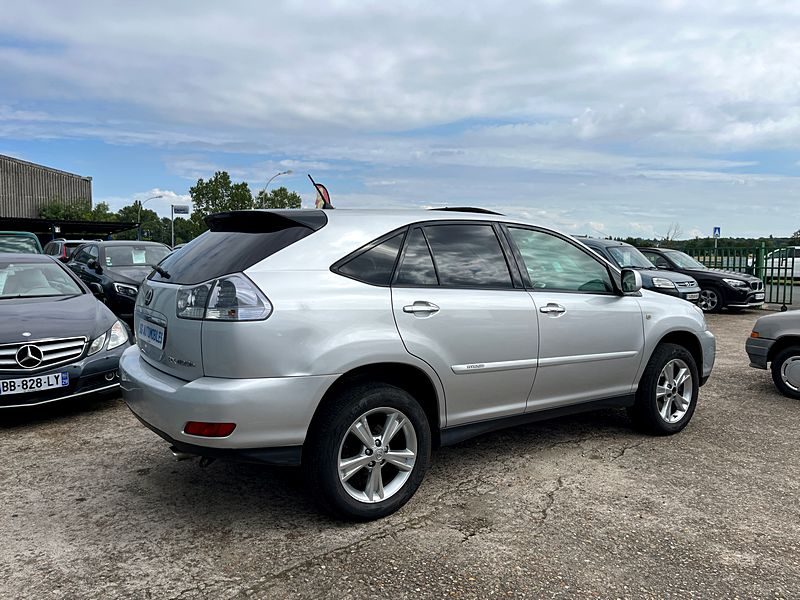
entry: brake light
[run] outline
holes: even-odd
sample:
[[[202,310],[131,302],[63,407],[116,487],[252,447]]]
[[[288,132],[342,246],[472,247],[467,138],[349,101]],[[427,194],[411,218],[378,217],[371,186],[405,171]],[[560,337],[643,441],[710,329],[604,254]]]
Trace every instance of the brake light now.
[[[251,321],[267,319],[272,311],[272,305],[263,293],[244,274],[232,274],[199,285],[182,287],[178,290],[176,312],[178,318],[237,321]]]
[[[226,437],[232,433],[236,427],[236,423],[220,423],[198,422],[187,422],[184,428],[184,433],[188,435],[192,435],[204,437],[211,437],[215,438]]]

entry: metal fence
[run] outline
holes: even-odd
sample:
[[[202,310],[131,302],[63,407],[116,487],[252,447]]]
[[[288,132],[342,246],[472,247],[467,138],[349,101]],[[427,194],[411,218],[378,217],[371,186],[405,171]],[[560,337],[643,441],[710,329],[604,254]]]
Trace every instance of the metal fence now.
[[[706,249],[687,249],[685,252],[709,268],[755,275],[765,282],[765,302],[769,304],[779,304],[784,311],[793,301],[794,283],[800,283],[800,248],[784,247],[767,250],[765,242],[757,246],[747,247],[722,247]],[[799,255],[795,263],[795,252]]]

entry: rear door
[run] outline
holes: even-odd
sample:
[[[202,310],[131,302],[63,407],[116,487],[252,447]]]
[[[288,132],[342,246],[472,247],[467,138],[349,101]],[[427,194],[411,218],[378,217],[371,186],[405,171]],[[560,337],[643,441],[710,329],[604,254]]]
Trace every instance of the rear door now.
[[[523,288],[515,264],[509,263],[496,227],[490,223],[469,221],[440,223],[414,226],[410,229],[392,287],[393,310],[398,329],[407,350],[432,366],[439,375],[445,389],[448,427],[475,421],[523,413],[535,374],[538,349],[538,323],[533,301]]]
[[[539,316],[539,351],[538,370],[528,405],[528,411],[532,411],[629,394],[642,358],[644,340],[642,312],[637,297],[618,295],[608,267],[597,257],[574,243],[551,232],[511,224],[506,230],[519,260],[525,267],[524,275]]]

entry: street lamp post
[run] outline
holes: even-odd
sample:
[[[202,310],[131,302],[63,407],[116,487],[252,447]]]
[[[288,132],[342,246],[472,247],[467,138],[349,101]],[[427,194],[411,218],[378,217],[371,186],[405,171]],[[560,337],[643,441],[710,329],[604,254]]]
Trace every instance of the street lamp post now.
[[[141,212],[143,204],[153,199],[163,198],[163,195],[157,195],[147,198],[146,200],[138,202],[137,221],[137,240],[141,240]]]
[[[290,169],[285,171],[279,172],[274,175],[268,179],[262,191],[265,194],[270,183],[276,178],[282,175],[286,175],[291,174],[294,172]]]

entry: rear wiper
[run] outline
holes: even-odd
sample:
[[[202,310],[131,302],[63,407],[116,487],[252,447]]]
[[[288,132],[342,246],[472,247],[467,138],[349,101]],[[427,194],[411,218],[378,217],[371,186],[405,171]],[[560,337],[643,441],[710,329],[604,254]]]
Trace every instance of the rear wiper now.
[[[155,265],[151,268],[162,277],[166,279],[168,279],[171,277],[169,273],[164,269],[157,265]]]

